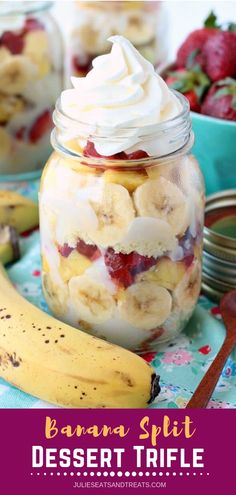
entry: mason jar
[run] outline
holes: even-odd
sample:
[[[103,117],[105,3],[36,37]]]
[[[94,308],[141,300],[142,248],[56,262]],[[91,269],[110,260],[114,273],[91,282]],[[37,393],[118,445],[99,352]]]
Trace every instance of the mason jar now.
[[[52,128],[52,113],[56,100],[62,89],[63,74],[62,67],[63,57],[61,35],[55,22],[50,13],[50,9],[53,2],[45,1],[3,1],[0,6],[0,173],[5,179],[7,175],[30,173],[36,175],[43,166],[50,153],[50,135]]]
[[[149,129],[145,126],[140,129],[139,150],[129,153],[123,151],[104,157],[96,151],[95,145],[101,147],[108,137],[108,129],[93,128],[72,119],[63,113],[59,100],[54,115],[55,128],[52,134],[52,143],[55,150],[49,159],[42,176],[40,194],[40,216],[43,290],[49,307],[58,318],[86,332],[140,353],[155,350],[159,343],[173,339],[184,327],[195,308],[200,290],[204,201],[204,186],[202,176],[196,160],[191,154],[193,140],[187,99],[176,93],[183,109],[180,115]],[[117,148],[127,149],[126,143],[134,129],[121,129],[116,139]],[[159,154],[151,157],[142,149],[154,141],[159,144]]]
[[[75,1],[73,12],[73,27],[70,32],[70,40],[68,46],[68,55],[67,60],[69,63],[67,70],[68,75],[85,76],[91,68],[93,59],[97,56],[108,52],[110,48],[109,37],[116,34],[122,35],[131,41],[137,50],[157,68],[161,62],[166,61],[168,51],[166,31],[168,26],[167,19],[167,14],[163,2],[153,1]]]

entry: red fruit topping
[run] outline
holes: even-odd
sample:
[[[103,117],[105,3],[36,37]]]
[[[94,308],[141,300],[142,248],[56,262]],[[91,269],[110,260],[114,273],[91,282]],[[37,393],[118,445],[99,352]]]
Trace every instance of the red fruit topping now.
[[[92,63],[93,57],[89,57],[88,55],[85,55],[81,56],[73,56],[72,59],[72,69],[77,72],[81,73],[84,75],[85,75],[90,71],[92,67]]]
[[[66,242],[63,246],[58,246],[58,250],[61,255],[62,256],[67,258],[70,255],[74,248],[70,247]]]
[[[27,18],[25,22],[24,30],[24,34],[25,33],[32,31],[39,30],[44,30],[44,26],[38,19],[34,18]]]
[[[227,78],[214,84],[213,84],[211,88],[207,94],[202,106],[201,112],[206,115],[218,118],[229,120],[236,121],[236,79]]]
[[[137,151],[130,153],[126,154],[126,159],[131,160],[137,160],[148,157],[149,156],[145,151],[141,150],[137,150]]]
[[[211,351],[211,347],[208,345],[206,345],[198,349],[198,352],[204,355],[208,355]]]
[[[37,143],[45,134],[51,130],[53,125],[51,112],[50,110],[46,110],[38,117],[31,128],[29,132],[29,139],[31,143]]]
[[[170,88],[174,89],[181,92],[189,101],[191,111],[200,112],[201,108],[200,103],[203,96],[210,84],[208,77],[202,72],[198,69],[192,70],[182,69],[178,69],[178,70],[170,72],[166,79],[166,82]]]
[[[212,81],[218,81],[227,77],[232,77],[236,76],[236,33],[228,31],[218,31],[213,36],[209,38],[204,47],[202,52],[204,59],[204,68],[206,72]]]
[[[214,34],[218,32],[218,29],[209,27],[211,28],[204,28],[196,30],[189,34],[185,41],[183,43],[178,50],[177,55],[177,65],[179,68],[186,67],[190,68],[197,64],[201,67],[203,67],[204,59],[202,52],[204,46],[208,39],[210,39]]]
[[[89,258],[91,261],[95,261],[97,259],[101,256],[101,253],[97,246],[86,244],[83,240],[79,240],[76,247],[77,251],[81,254]]]
[[[121,152],[113,155],[108,156],[100,155],[96,150],[93,142],[89,141],[87,141],[87,143],[85,147],[83,152],[84,156],[88,157],[92,157],[110,159],[116,159],[118,160],[127,159],[127,154],[126,156],[125,152]]]
[[[10,31],[5,31],[1,37],[0,40],[0,46],[5,46],[11,53],[15,55],[20,54],[22,53],[24,45],[24,41],[21,34],[20,35]]]
[[[191,266],[194,260],[194,255],[189,255],[184,257],[184,261],[185,265],[187,268]]]
[[[135,252],[131,252],[130,254],[116,253],[112,248],[108,248],[105,254],[104,259],[110,275],[112,279],[116,281],[120,285],[127,287],[133,283],[137,274],[141,272],[146,271],[150,268],[157,263],[157,259],[153,257],[148,257],[140,255]]]

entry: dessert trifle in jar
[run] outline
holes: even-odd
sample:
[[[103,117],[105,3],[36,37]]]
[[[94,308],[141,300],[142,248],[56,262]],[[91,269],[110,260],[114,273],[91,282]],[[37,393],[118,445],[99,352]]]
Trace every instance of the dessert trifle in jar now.
[[[109,52],[110,47],[107,40],[110,35],[122,35],[129,39],[145,58],[157,67],[162,62],[166,60],[167,54],[167,38],[166,34],[167,26],[167,14],[163,2],[155,1],[75,1],[73,12],[73,27],[70,33],[70,41],[68,47],[69,54],[68,59],[69,64],[68,71],[69,75],[84,76],[92,67],[92,60],[97,56]]]
[[[21,174],[33,172],[42,168],[50,153],[50,135],[52,128],[52,113],[56,100],[62,89],[62,45],[60,33],[54,20],[49,11],[52,2],[28,1],[19,2],[9,1],[2,1],[0,7],[0,174],[4,175]]]
[[[157,344],[174,338],[182,329],[190,317],[196,304],[200,290],[204,195],[204,185],[197,162],[190,153],[193,142],[188,102],[184,96],[170,90],[148,61],[143,58],[127,39],[115,35],[109,41],[113,43],[111,53],[95,58],[91,72],[85,78],[72,78],[74,89],[63,91],[54,115],[55,129],[52,134],[52,143],[55,149],[45,168],[42,178],[40,196],[42,275],[44,294],[50,308],[58,318],[90,333],[140,353],[156,349]]]

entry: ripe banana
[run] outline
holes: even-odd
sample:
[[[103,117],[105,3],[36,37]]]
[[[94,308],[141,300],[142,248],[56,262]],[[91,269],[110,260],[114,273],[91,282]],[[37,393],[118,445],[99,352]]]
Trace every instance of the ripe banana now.
[[[38,206],[31,200],[13,191],[0,190],[0,224],[10,225],[15,228],[18,233],[20,233],[31,229],[37,227],[39,222],[38,211]]]
[[[18,260],[20,256],[19,241],[18,236],[16,230],[12,227],[5,225],[0,225],[0,260],[3,265]]]
[[[122,348],[96,338],[73,328],[44,313],[24,299],[14,288],[7,277],[2,267],[0,273],[1,298],[0,309],[0,375],[15,386],[46,401],[66,407],[114,408],[143,408],[157,396],[160,390],[159,385],[159,378],[155,374],[153,369],[140,357]]]
[[[182,235],[186,230],[190,222],[189,213],[189,209],[187,199],[180,189],[174,184],[163,177],[158,178],[160,179],[148,180],[142,185],[138,187],[134,193],[134,200],[137,211],[139,215],[157,218],[167,221],[172,228],[174,233],[177,235]]]
[[[94,243],[103,247],[113,246],[123,238],[128,229],[130,224],[134,218],[134,210],[132,200],[126,188],[118,184],[110,183],[106,183],[103,188],[101,200],[99,202],[91,200],[90,202],[97,216],[98,222],[98,228],[94,232],[90,234],[91,239]]]
[[[87,275],[73,276],[69,282],[69,293],[78,314],[78,319],[84,320],[90,323],[97,323],[95,324],[103,323],[112,317],[112,315],[115,305],[114,299],[106,287],[102,284],[95,281]]]
[[[172,298],[168,290],[163,287],[160,287],[156,282],[150,281],[142,281],[130,286],[124,293],[124,295],[119,302],[118,305],[120,309],[120,317],[138,328],[142,328],[146,330],[150,330],[164,323],[170,314],[172,306]]]

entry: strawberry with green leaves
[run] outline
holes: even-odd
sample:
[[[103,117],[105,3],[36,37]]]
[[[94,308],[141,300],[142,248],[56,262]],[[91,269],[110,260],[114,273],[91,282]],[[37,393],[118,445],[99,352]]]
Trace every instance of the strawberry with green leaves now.
[[[231,78],[227,78],[213,84],[208,92],[204,101],[201,109],[201,113],[214,117],[229,120],[236,121],[236,80]]]
[[[191,111],[200,112],[201,110],[201,102],[204,95],[210,85],[210,82],[207,76],[196,67],[194,70],[182,69],[178,69],[169,73],[166,79],[166,82],[170,88],[174,89],[182,93],[189,101]]]

